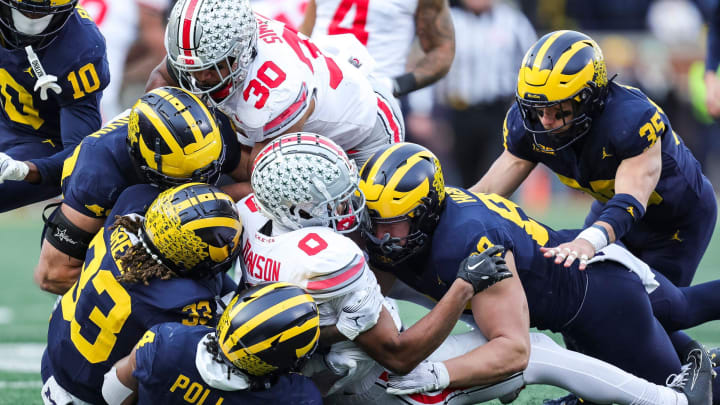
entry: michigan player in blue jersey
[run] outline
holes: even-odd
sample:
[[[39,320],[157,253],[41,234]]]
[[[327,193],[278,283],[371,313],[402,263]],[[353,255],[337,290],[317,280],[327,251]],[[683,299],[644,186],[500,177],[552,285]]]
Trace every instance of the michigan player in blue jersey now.
[[[318,308],[313,298],[297,287],[286,282],[262,283],[238,293],[225,308],[216,328],[205,326],[189,326],[177,323],[166,323],[154,326],[146,333],[129,355],[122,359],[106,374],[103,389],[103,396],[109,405],[119,405],[137,400],[137,404],[181,404],[192,403],[221,404],[262,404],[273,403],[296,404],[322,404],[320,392],[309,379],[298,373],[314,352],[320,335]]]
[[[221,173],[230,173],[238,166],[241,155],[234,128],[224,114],[211,112],[196,96],[179,88],[166,87],[153,90],[140,98],[127,115],[107,124],[103,129],[86,137],[67,160],[63,169],[62,182],[64,200],[49,220],[38,266],[35,271],[35,281],[42,289],[59,294],[64,293],[76,280],[90,240],[101,227],[119,194],[130,185],[141,183],[152,184],[162,189],[192,181],[214,183]]]
[[[78,0],[0,0],[0,104],[0,195],[4,196],[0,201],[0,213],[60,194],[60,179],[63,162],[83,137],[99,129],[101,125],[99,105],[102,90],[107,86],[110,79],[104,39],[85,10],[76,6]]]
[[[242,226],[231,198],[216,188],[205,184],[191,183],[161,192],[151,185],[136,185],[124,190],[103,229],[93,239],[88,250],[79,280],[60,300],[50,319],[46,351],[43,356],[41,372],[44,383],[42,395],[50,403],[68,398],[93,403],[103,403],[101,392],[104,374],[120,359],[128,354],[147,329],[161,322],[181,322],[188,325],[215,325],[216,298],[233,292],[237,286],[225,273],[241,250],[239,242]]]
[[[506,248],[506,262],[522,283],[519,294],[527,298],[530,326],[562,333],[574,340],[584,353],[608,362],[657,384],[664,384],[667,376],[681,372],[681,360],[660,323],[654,316],[646,289],[677,288],[666,280],[657,288],[649,268],[619,246],[610,245],[583,271],[569,271],[545,258],[541,248],[575,235],[579,231],[555,231],[529,218],[515,203],[493,194],[474,194],[459,188],[445,187],[439,163],[432,153],[420,146],[406,143],[383,148],[372,157],[361,170],[360,189],[365,193],[370,221],[365,223],[363,233],[372,265],[391,274],[379,278],[396,277],[416,290],[435,299],[442,297],[459,264],[490,247],[500,245]],[[515,339],[506,329],[517,319],[526,316],[518,307],[525,301],[512,298],[504,304],[495,304],[495,310],[479,319],[473,304],[473,315],[481,331],[487,335],[489,342],[466,355],[432,366],[441,369],[446,368],[450,384],[483,375],[496,377],[503,364],[516,356],[508,340]],[[707,403],[710,390],[710,367],[706,363],[703,370],[695,367],[693,378],[704,384],[695,394],[689,386],[683,387],[689,402],[704,398],[700,403]],[[682,362],[709,362],[707,354],[694,341],[683,350]],[[415,376],[416,382],[400,376],[398,384],[405,386],[424,383]],[[645,398],[643,403],[660,403],[662,397]],[[486,329],[485,322],[503,326]],[[485,293],[493,294],[492,288]]]
[[[679,286],[689,286],[712,235],[717,215],[715,195],[711,184],[703,174],[699,164],[673,129],[664,111],[639,90],[609,80],[600,48],[590,37],[576,31],[556,31],[543,36],[526,54],[519,71],[516,103],[508,110],[503,129],[505,150],[471,191],[497,194],[508,198],[539,162],[552,170],[564,184],[591,195],[595,200],[585,222],[585,230],[574,239],[557,241],[546,250],[547,256],[568,267],[579,258],[581,270],[598,250],[616,240],[622,240],[630,251]]]

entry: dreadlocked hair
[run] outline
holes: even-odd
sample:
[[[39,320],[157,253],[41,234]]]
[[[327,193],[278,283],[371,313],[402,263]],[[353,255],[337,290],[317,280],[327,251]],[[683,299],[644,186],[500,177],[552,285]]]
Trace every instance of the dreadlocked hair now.
[[[167,280],[178,276],[177,274],[166,266],[152,258],[142,242],[129,247],[121,256],[116,257],[122,265],[121,274],[115,278],[121,283],[132,284],[141,282],[148,286],[150,280],[157,278]],[[142,224],[142,219],[128,216],[116,216],[113,225],[108,229],[112,230],[122,227],[129,233],[137,234],[141,228]]]

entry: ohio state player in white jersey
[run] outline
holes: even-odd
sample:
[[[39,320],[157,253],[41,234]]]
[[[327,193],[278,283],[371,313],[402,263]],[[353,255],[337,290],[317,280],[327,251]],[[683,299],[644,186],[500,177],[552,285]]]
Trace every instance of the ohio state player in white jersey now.
[[[427,349],[430,342],[417,342],[446,334],[436,323],[453,325],[458,317],[447,300],[453,300],[461,281],[455,280],[451,297],[446,296],[417,324],[399,334],[400,323],[398,313],[392,301],[382,297],[375,277],[366,264],[363,252],[349,239],[339,233],[354,230],[364,209],[364,198],[357,188],[357,174],[355,166],[332,141],[314,134],[300,133],[283,136],[268,145],[257,155],[251,183],[256,192],[237,203],[239,215],[244,225],[242,263],[235,268],[243,270],[244,281],[251,284],[267,281],[287,281],[302,287],[318,301],[321,326],[335,325],[342,335],[351,340],[335,343],[328,354],[315,356],[304,373],[319,373],[313,379],[329,396],[325,398],[325,403],[354,404],[448,404],[477,403],[505,395],[511,396],[525,384],[553,384],[575,392],[586,398],[604,403],[615,402],[622,404],[688,404],[683,395],[668,388],[654,385],[601,361],[562,348],[542,333],[531,334],[532,349],[529,364],[524,372],[493,384],[469,388],[448,388],[440,392],[403,395],[390,395],[386,391],[388,377],[384,367],[402,367],[417,361],[420,352],[413,352],[409,347]],[[443,361],[461,356],[485,343],[487,339],[477,330],[466,334],[450,336],[429,356],[429,361]],[[418,381],[438,377],[425,369],[426,361],[407,376]],[[467,268],[478,268],[491,258],[488,254]],[[336,374],[330,380],[326,371],[327,366]],[[452,314],[446,319],[441,314],[448,311]],[[389,344],[390,336],[399,340]]]
[[[305,18],[299,29],[303,33],[319,40],[321,37],[349,33],[357,37],[376,61],[375,73],[393,79],[394,95],[400,96],[433,83],[443,77],[449,70],[454,54],[454,32],[448,8],[447,0],[310,0],[306,10]],[[413,41],[416,35],[425,54],[410,71],[406,73],[408,59]]]
[[[243,245],[244,279],[251,284],[269,280],[289,281],[303,287],[318,302],[321,326],[335,326],[342,336],[352,341],[384,367],[405,374],[436,349],[448,335],[453,326],[440,321],[457,320],[467,302],[474,294],[510,275],[499,264],[505,263],[500,259],[489,259],[486,266],[475,266],[456,279],[448,293],[432,311],[412,327],[401,333],[390,312],[373,273],[366,264],[364,254],[354,242],[338,233],[356,230],[364,207],[364,198],[357,188],[357,169],[338,145],[327,138],[307,133],[285,135],[267,145],[259,154],[254,165],[252,185],[257,194],[248,196],[237,204],[244,227]],[[359,380],[373,370],[368,379],[370,385],[383,370],[374,360],[365,356],[364,366],[352,367],[353,378],[340,380],[332,389],[338,389],[348,383]],[[322,382],[333,382],[344,376],[338,375]],[[342,348],[356,347],[348,343],[341,343]],[[325,368],[321,360],[315,365]]]
[[[259,150],[273,138],[285,133],[306,130],[320,132],[337,142],[352,158],[362,164],[378,147],[404,140],[404,127],[398,103],[392,96],[390,88],[378,82],[373,86],[365,75],[346,60],[337,60],[325,54],[308,38],[291,30],[280,23],[254,14],[247,0],[181,0],[173,7],[166,32],[167,63],[160,64],[151,76],[147,88],[176,83],[216,105],[234,119],[240,142],[252,148],[244,173],[236,173],[236,178],[249,177],[250,163]],[[240,194],[224,189],[235,197]],[[358,44],[359,51],[367,52]]]

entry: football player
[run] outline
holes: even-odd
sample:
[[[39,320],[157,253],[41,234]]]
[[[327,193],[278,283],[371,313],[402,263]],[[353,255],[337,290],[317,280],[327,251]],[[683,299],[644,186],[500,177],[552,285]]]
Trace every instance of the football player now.
[[[64,160],[83,137],[99,129],[101,124],[99,105],[102,92],[110,80],[104,39],[84,9],[76,6],[78,0],[0,0],[0,111],[0,195],[5,196],[0,201],[0,213],[36,202],[42,201],[60,194],[60,177]]]
[[[682,402],[683,396],[630,375],[606,363],[563,349],[541,334],[532,334],[529,366],[525,377],[514,373],[524,368],[523,358],[518,359],[514,349],[527,353],[523,348],[524,338],[514,334],[511,320],[515,313],[520,320],[528,316],[521,313],[527,309],[521,291],[516,297],[520,302],[498,300],[496,291],[484,301],[473,297],[473,307],[504,314],[499,326],[505,333],[488,347],[510,349],[492,357],[493,372],[506,376],[488,387],[464,389],[456,388],[432,395],[426,393],[395,396],[386,393],[387,375],[378,351],[381,339],[376,337],[383,321],[381,314],[375,327],[358,334],[358,320],[366,323],[377,310],[379,299],[370,294],[354,298],[364,285],[365,290],[377,290],[375,279],[363,280],[364,267],[352,266],[360,260],[356,245],[332,231],[347,233],[357,227],[356,217],[363,212],[362,193],[355,194],[357,178],[339,148],[324,138],[309,134],[287,135],[269,145],[258,157],[252,181],[256,194],[238,203],[238,209],[248,232],[244,233],[243,252],[246,281],[257,283],[267,280],[286,280],[301,285],[317,298],[322,313],[321,324],[336,323],[343,335],[357,338],[352,342],[338,342],[323,359],[313,358],[306,373],[328,366],[343,379],[333,382],[325,401],[345,404],[388,403],[476,403],[510,393],[525,383],[552,383],[597,399],[615,400],[624,404],[647,398],[645,404]],[[485,342],[485,338],[476,332],[446,339],[431,358],[442,360],[454,358]],[[488,255],[502,250],[496,247],[456,266],[476,270],[492,260]],[[411,374],[414,387],[428,383],[428,374],[414,370]],[[397,328],[401,327],[396,309],[390,300],[384,300],[384,311],[393,315]],[[418,324],[402,334],[426,330],[427,324]],[[432,321],[455,325],[455,318],[436,318]],[[458,282],[447,279],[443,283],[447,292]],[[346,303],[338,305],[335,294],[346,295]],[[324,386],[331,385],[320,376],[313,379]],[[412,177],[419,172],[410,170],[407,174]],[[456,380],[458,386],[471,386]],[[307,142],[316,138],[320,143]],[[510,342],[515,337],[520,343]],[[396,185],[402,189],[406,183]],[[442,184],[442,176],[436,178]]]
[[[372,271],[367,266],[363,252],[353,241],[338,232],[348,233],[357,228],[364,208],[364,200],[357,187],[357,169],[338,145],[327,138],[308,133],[297,133],[283,136],[269,144],[261,151],[255,162],[251,183],[255,193],[236,204],[246,229],[243,239],[244,278],[250,284],[279,280],[293,283],[305,289],[318,303],[321,315],[320,324],[338,332],[341,339],[351,341],[373,357],[381,366],[373,362],[355,377],[375,370],[379,376],[383,366],[398,373],[407,373],[439,346],[448,335],[468,300],[489,286],[511,276],[500,257],[493,259],[486,253],[480,254],[486,261],[475,266],[462,268],[455,279],[448,282],[448,292],[440,301],[437,307],[412,327],[400,333],[391,308],[384,308],[384,300]],[[332,376],[318,381],[327,393],[350,389],[344,386],[348,379]],[[328,343],[324,335],[320,343]],[[326,369],[321,360],[319,369]]]
[[[298,373],[316,349],[320,332],[318,308],[313,299],[300,288],[287,283],[264,283],[240,292],[232,298],[215,327],[204,325],[189,326],[178,323],[164,323],[151,327],[140,340],[130,354],[122,359],[106,374],[102,390],[104,399],[111,405],[132,403],[149,404],[185,404],[194,402],[211,404],[232,403],[252,403],[323,404],[320,393],[311,380]]]
[[[213,114],[196,96],[179,88],[165,87],[148,92],[136,102],[129,114],[116,119],[97,132],[86,137],[67,160],[63,169],[62,182],[64,200],[47,222],[41,254],[34,276],[36,283],[44,290],[62,295],[77,279],[89,242],[102,225],[120,193],[129,186],[140,183],[151,184],[163,189],[191,181],[213,183],[217,180],[221,172],[230,173],[240,164],[240,149],[232,124],[222,113]]]
[[[508,198],[539,162],[554,171],[564,184],[591,195],[595,200],[585,222],[585,230],[570,241],[559,240],[545,248],[546,256],[569,267],[578,259],[581,271],[601,248],[620,239],[630,251],[679,286],[689,286],[711,238],[717,215],[717,205],[712,185],[703,174],[699,164],[673,129],[664,111],[638,89],[609,80],[601,50],[589,36],[575,31],[556,31],[543,36],[527,52],[519,72],[515,104],[508,111],[503,128],[505,150],[471,191],[497,194]]]
[[[354,35],[367,49],[376,62],[374,72],[381,76],[392,78],[393,95],[399,97],[418,89],[428,86],[446,75],[450,68],[455,52],[454,30],[447,0],[366,0],[362,1],[342,0],[310,0],[306,9],[304,20],[298,31],[314,38],[349,33]],[[406,72],[407,61],[411,46],[416,36],[424,54],[415,64],[411,71]]]
[[[397,100],[392,96],[390,88],[379,81],[370,82],[363,72],[348,61],[325,54],[313,41],[278,22],[254,14],[247,0],[182,0],[173,7],[166,32],[167,63],[160,64],[150,77],[148,88],[175,83],[205,98],[210,104],[216,104],[233,119],[238,128],[240,142],[252,148],[250,162],[266,144],[281,134],[300,131],[320,132],[340,145],[352,158],[362,164],[378,147],[404,140],[404,125]],[[357,44],[358,54],[368,52],[351,36],[347,47]],[[249,179],[251,167],[248,163],[244,178]]]
[[[187,325],[215,325],[216,298],[234,292],[236,285],[225,273],[240,252],[240,238],[242,226],[231,198],[215,187],[199,183],[190,183],[160,192],[157,187],[144,184],[132,186],[122,193],[103,228],[92,240],[79,279],[59,301],[50,319],[46,349],[43,355],[41,372],[44,383],[42,394],[45,403],[104,403],[101,391],[104,375],[118,360],[127,355],[150,327],[161,322],[181,322]]]
[[[531,219],[515,204],[495,194],[473,194],[459,188],[445,187],[439,161],[430,151],[418,145],[402,143],[381,149],[366,164],[360,172],[360,188],[366,196],[370,221],[364,223],[363,230],[371,265],[389,273],[380,279],[388,280],[396,277],[419,292],[435,299],[442,297],[459,264],[471,260],[480,252],[497,245],[506,247],[505,261],[520,281],[490,288],[485,294],[495,297],[494,306],[473,306],[472,313],[479,329],[490,341],[464,355],[441,362],[431,362],[407,376],[391,378],[388,386],[398,392],[413,392],[422,387],[429,391],[447,387],[481,385],[504,379],[502,366],[517,353],[501,343],[510,338],[521,339],[508,333],[508,326],[519,322],[527,335],[528,315],[514,308],[529,308],[529,326],[560,332],[571,339],[589,355],[656,383],[664,383],[668,375],[681,373],[681,361],[661,325],[654,317],[646,289],[657,288],[649,268],[619,246],[610,245],[582,272],[565,270],[562,266],[545,260],[540,248],[570,235],[574,231],[555,231]],[[620,390],[589,384],[582,398],[600,402],[645,403],[673,402],[681,396],[663,387]],[[704,350],[695,350],[699,345],[693,342],[685,348],[682,361],[695,364],[691,377],[700,382],[682,387],[690,403],[709,396],[711,370]],[[541,350],[532,349],[527,378],[544,378],[554,385],[573,380],[570,372],[578,365],[568,364],[568,371],[544,376],[533,369],[536,363],[552,363],[559,360],[540,344]],[[604,370],[608,381],[619,377],[614,371]],[[665,280],[666,287],[675,287]]]

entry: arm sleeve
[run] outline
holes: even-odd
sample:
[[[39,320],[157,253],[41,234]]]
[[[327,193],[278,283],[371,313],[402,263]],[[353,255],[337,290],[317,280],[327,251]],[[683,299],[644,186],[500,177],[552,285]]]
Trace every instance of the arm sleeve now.
[[[72,152],[85,136],[94,132],[100,128],[102,123],[99,104],[101,93],[96,93],[67,106],[63,107],[60,112],[61,130],[61,137],[64,150],[48,157],[29,160],[36,165],[40,173],[41,179],[41,184],[46,185],[55,184],[60,185],[62,169],[64,161]]]

